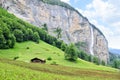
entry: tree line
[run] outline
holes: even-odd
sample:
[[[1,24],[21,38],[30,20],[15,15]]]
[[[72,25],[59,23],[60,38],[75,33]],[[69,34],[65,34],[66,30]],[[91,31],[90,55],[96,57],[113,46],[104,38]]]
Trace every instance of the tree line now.
[[[111,67],[120,69],[120,54],[116,54],[111,52],[109,52],[110,59],[109,63],[109,67],[110,65]]]

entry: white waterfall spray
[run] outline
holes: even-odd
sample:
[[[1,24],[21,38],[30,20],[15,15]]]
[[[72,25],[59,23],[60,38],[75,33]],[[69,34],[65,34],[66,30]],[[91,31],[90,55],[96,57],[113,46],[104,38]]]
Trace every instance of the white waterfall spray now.
[[[90,50],[91,55],[94,55],[93,49],[94,45],[94,37],[93,28],[94,27],[90,26],[91,35],[91,39]]]

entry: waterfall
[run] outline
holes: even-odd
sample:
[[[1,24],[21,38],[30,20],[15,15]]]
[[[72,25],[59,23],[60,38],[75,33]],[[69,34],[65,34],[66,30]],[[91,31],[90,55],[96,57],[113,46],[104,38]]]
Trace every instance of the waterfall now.
[[[90,50],[91,55],[94,55],[93,49],[94,45],[94,37],[93,28],[94,27],[90,26],[91,35],[91,39]]]

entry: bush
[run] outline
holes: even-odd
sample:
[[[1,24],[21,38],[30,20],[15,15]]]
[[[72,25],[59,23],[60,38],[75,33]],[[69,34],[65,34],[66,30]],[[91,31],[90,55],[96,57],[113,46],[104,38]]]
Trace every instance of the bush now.
[[[79,51],[78,55],[79,57],[80,58],[84,60],[89,61],[89,58],[88,54],[83,51]]]
[[[29,47],[26,47],[26,49],[29,49]]]
[[[19,57],[17,55],[16,58],[15,56],[13,60],[17,60]]]
[[[65,51],[65,59],[72,61],[76,61],[78,57],[77,51],[76,47],[72,44],[69,44],[71,45],[67,47]]]
[[[90,54],[88,57],[88,61],[91,62],[92,62],[92,56]]]
[[[61,46],[61,50],[64,51],[66,50],[67,45],[64,43],[62,43]]]
[[[50,57],[48,57],[47,60],[52,60],[52,58]]]

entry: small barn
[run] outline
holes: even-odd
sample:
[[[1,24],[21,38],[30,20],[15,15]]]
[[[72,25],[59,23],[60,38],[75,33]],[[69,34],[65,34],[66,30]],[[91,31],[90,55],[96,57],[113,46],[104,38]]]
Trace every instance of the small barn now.
[[[31,62],[36,63],[44,63],[42,64],[46,63],[46,60],[41,59],[37,58],[33,58],[32,60],[31,58]]]

